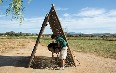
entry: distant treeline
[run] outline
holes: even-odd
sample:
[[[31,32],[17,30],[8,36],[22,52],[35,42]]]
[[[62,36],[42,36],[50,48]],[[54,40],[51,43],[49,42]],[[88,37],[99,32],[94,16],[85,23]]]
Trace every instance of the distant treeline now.
[[[70,33],[66,33],[66,36],[71,37],[102,37],[100,38],[107,37],[112,37],[116,38],[116,33],[113,34],[109,33],[99,33],[91,34],[77,33],[74,34]],[[13,31],[9,31],[11,32],[1,33],[0,32],[0,36],[38,36],[38,33],[27,33],[19,32],[17,33]],[[43,34],[43,36],[51,36],[51,34]]]
[[[0,36],[37,36],[39,34],[35,33],[27,33],[19,32],[17,33],[13,31],[9,31],[11,32],[1,33],[0,32]]]
[[[72,37],[116,37],[116,33],[113,34],[109,33],[100,33],[88,34],[80,33],[72,34],[68,33],[67,36]]]

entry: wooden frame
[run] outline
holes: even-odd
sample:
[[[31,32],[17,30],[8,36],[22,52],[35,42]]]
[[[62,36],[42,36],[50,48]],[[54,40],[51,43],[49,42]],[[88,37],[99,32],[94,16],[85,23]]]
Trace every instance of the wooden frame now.
[[[41,29],[38,36],[33,50],[31,54],[31,57],[29,62],[28,67],[30,67],[35,55],[37,48],[37,47],[40,42],[40,38],[42,34],[43,33],[46,26],[49,25],[47,23],[48,21],[52,30],[53,34],[60,35],[62,35],[67,42],[68,42],[66,38],[65,34],[63,30],[60,22],[56,12],[53,4],[52,5],[52,6],[48,15],[47,13],[46,15],[42,25]],[[69,44],[68,45],[67,44],[68,48],[67,52],[68,50],[67,55],[68,53],[67,59],[66,59],[70,66],[76,66],[75,63],[73,56],[70,49]]]

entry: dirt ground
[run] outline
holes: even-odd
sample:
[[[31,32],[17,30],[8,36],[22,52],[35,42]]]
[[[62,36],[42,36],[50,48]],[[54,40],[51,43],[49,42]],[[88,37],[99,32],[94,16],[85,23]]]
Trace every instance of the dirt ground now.
[[[87,54],[79,52],[77,52],[73,51],[73,54],[77,57],[75,58],[79,61],[76,61],[77,67],[67,67],[63,70],[56,70],[42,69],[38,69],[28,68],[24,67],[26,66],[28,62],[27,63],[28,58],[30,55],[32,51],[33,47],[35,43],[33,42],[32,42],[28,44],[25,48],[15,49],[8,51],[9,52],[0,53],[0,73],[116,73],[116,60],[108,58],[99,57],[92,54]],[[38,45],[38,50],[37,48],[36,56],[46,57],[47,58],[51,57],[51,52],[47,50],[47,47],[40,45]],[[80,65],[79,63],[80,61]]]

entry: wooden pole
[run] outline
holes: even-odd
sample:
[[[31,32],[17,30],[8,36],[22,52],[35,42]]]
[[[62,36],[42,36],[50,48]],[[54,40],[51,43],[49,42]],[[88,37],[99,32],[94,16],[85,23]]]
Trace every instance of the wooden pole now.
[[[31,57],[29,62],[28,67],[30,67],[35,54],[37,49],[38,44],[40,43],[40,39],[42,34],[44,30],[47,25],[47,23],[49,19],[49,14],[46,14],[44,21],[41,28],[40,32],[38,36],[33,50],[31,54]]]

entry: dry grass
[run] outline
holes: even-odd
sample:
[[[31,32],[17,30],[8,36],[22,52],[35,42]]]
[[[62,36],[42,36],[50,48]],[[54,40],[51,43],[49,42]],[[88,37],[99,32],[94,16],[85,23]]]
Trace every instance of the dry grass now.
[[[69,40],[68,41],[71,48],[72,49],[76,51],[79,51],[87,53],[92,53],[96,55],[99,55],[104,57],[116,59],[116,41],[112,41],[100,39],[92,39],[94,38],[90,39],[82,37],[84,38],[82,39],[83,38],[74,37],[76,38],[71,37],[67,39]],[[26,45],[32,41],[34,41],[35,43],[37,36],[33,37],[29,36],[27,37],[0,37],[0,53],[9,51],[13,49],[17,49],[22,48],[22,49],[26,47]],[[47,46],[52,40],[51,41],[50,37],[43,37],[41,40],[41,44]]]
[[[12,38],[4,37],[0,37],[0,53],[6,52],[9,51],[13,49],[17,49],[22,48],[22,49],[26,47],[27,44],[31,42],[31,40],[29,39],[25,39],[21,38],[23,39]]]

